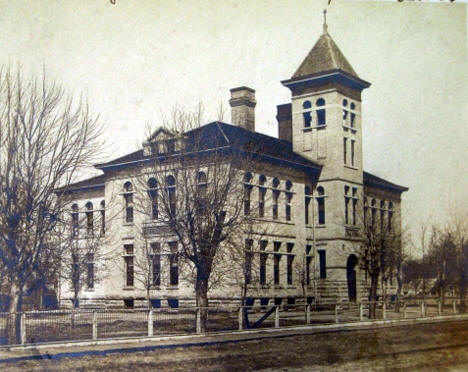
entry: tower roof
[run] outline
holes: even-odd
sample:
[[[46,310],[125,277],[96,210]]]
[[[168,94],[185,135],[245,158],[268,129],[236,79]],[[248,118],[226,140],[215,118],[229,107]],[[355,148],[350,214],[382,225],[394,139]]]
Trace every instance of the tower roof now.
[[[326,27],[324,27],[324,32],[299,67],[292,77],[293,79],[317,74],[323,72],[334,70],[340,70],[348,73],[354,76],[358,77],[356,73],[336,44],[328,33]]]
[[[370,86],[370,83],[359,78],[357,74],[331,37],[328,32],[328,27],[326,21],[326,9],[324,15],[323,33],[313,47],[291,78],[281,83],[292,90],[301,89],[306,86],[315,86],[329,82],[336,82],[343,84],[360,91]]]

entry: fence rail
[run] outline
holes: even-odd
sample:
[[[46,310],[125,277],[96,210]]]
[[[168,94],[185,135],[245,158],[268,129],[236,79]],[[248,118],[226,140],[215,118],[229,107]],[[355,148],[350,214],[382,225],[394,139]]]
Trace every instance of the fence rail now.
[[[246,306],[240,307],[231,307],[215,306],[206,308],[196,307],[140,309],[92,310],[74,310],[32,311],[17,313],[0,313],[0,345],[26,344],[97,339],[138,337],[231,331],[256,328],[273,328],[305,325],[332,324],[384,319],[411,319],[453,315],[466,312],[468,308],[466,301],[447,299],[443,303],[435,299],[407,299],[399,302],[324,303]]]

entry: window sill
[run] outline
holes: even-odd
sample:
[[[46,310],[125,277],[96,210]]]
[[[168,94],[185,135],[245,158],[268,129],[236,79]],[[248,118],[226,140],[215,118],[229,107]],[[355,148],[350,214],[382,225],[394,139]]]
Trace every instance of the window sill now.
[[[356,170],[360,169],[358,167],[346,164],[344,164],[344,167],[347,168],[355,170]]]
[[[85,292],[93,292],[96,290],[93,288],[87,288],[86,287]]]
[[[315,228],[322,229],[326,228],[326,225],[324,224],[319,224],[321,225],[316,225],[315,224]],[[306,229],[307,228],[311,229],[314,228],[314,226],[309,224],[310,225],[306,225]]]
[[[325,129],[326,127],[326,125],[319,125],[319,126],[303,127],[302,130],[303,132],[307,132],[311,131],[315,129],[318,130]]]
[[[133,286],[124,286],[123,289],[124,291],[128,291],[133,290],[136,288]]]
[[[123,226],[134,226],[134,222],[125,222],[124,221]]]
[[[275,291],[277,289],[283,289],[285,288],[281,285],[275,285],[274,287]]]
[[[288,284],[287,289],[297,289],[297,287],[292,285],[289,285]]]
[[[175,285],[170,285],[169,287],[168,285],[166,289],[169,290],[173,291],[178,290],[179,290],[179,287]]]
[[[355,134],[357,131],[358,130],[354,127],[353,127],[346,125],[343,124],[342,126],[345,131],[349,131],[348,130],[352,133]]]
[[[357,230],[355,231],[359,230],[359,227],[355,225],[347,224],[343,225],[345,226],[345,228],[352,230]]]

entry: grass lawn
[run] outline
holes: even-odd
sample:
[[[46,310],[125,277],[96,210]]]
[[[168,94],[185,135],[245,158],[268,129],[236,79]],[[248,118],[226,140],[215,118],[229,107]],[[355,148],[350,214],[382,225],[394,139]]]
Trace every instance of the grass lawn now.
[[[144,352],[114,354],[106,356],[86,356],[79,358],[66,358],[58,361],[48,360],[22,362],[2,365],[2,371],[150,371],[154,370],[169,371],[253,371],[264,369],[271,371],[281,370],[296,371],[323,370],[409,370],[430,371],[465,370],[468,365],[468,321],[454,322],[385,328],[377,330],[346,331],[274,338],[200,347],[166,349]]]

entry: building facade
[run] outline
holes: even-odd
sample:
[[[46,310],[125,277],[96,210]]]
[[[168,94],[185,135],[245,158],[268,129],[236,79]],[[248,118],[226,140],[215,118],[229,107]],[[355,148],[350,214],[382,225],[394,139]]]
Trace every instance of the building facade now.
[[[251,261],[253,274],[248,286],[248,297],[263,302],[298,297],[316,297],[321,301],[332,300],[354,301],[367,298],[366,277],[359,262],[363,248],[362,227],[366,213],[396,230],[401,229],[401,194],[409,189],[390,182],[364,171],[362,147],[363,125],[361,118],[361,92],[371,85],[359,77],[331,38],[325,23],[322,35],[292,77],[281,83],[291,91],[291,102],[277,106],[279,139],[255,132],[255,91],[247,87],[231,88],[231,123],[212,122],[202,127],[206,141],[222,138],[213,146],[245,148],[247,144],[255,144],[257,167],[249,170],[244,180],[248,191],[248,206],[256,210],[266,230],[259,239],[246,239],[246,244],[253,244],[256,260]],[[97,166],[103,174],[71,185],[66,192],[76,232],[77,241],[97,232],[105,236],[99,243],[102,257],[107,257],[105,266],[95,257],[89,257],[87,280],[79,295],[81,304],[109,304],[135,306],[145,303],[148,294],[154,306],[180,306],[194,302],[194,285],[180,274],[182,264],[179,260],[177,238],[168,234],[153,207],[153,212],[141,215],[134,207],[136,192],[145,193],[151,206],[151,169],[144,165],[157,153],[184,153],[179,143],[179,136],[167,130],[159,130],[144,143],[141,150]],[[149,244],[156,257],[151,267],[153,282],[149,291],[135,280],[136,262],[139,252]],[[234,283],[229,281],[209,291],[211,300],[238,301],[240,293]],[[72,292],[69,281],[63,280],[61,284],[61,306],[71,304]],[[148,179],[144,191],[137,180],[147,174]],[[177,189],[177,179],[169,186]],[[189,138],[192,132],[188,131],[184,136]]]

